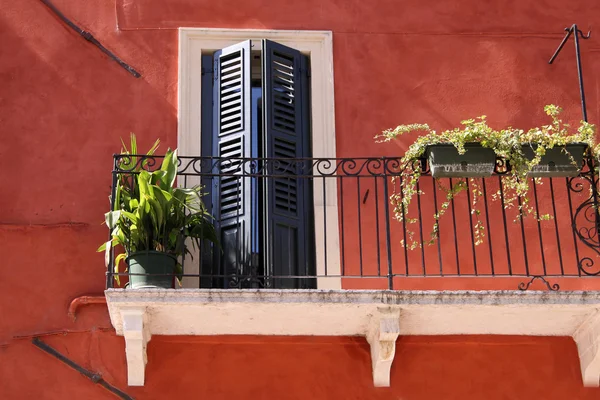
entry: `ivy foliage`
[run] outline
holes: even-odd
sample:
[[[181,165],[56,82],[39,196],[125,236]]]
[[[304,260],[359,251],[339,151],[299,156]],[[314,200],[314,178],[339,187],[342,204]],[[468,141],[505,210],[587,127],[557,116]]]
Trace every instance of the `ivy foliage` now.
[[[551,120],[549,124],[525,130],[510,127],[503,129],[494,129],[488,125],[485,116],[462,121],[459,127],[441,132],[432,129],[426,124],[416,124],[400,125],[395,128],[386,130],[374,137],[376,141],[385,143],[407,134],[422,133],[410,146],[402,158],[399,175],[393,178],[395,182],[399,182],[399,189],[390,196],[390,200],[395,218],[399,221],[414,225],[419,219],[408,218],[410,205],[415,195],[424,194],[416,188],[422,173],[419,162],[425,157],[428,146],[440,144],[452,144],[461,155],[465,153],[465,143],[480,143],[482,147],[493,149],[497,157],[507,161],[510,167],[502,177],[503,193],[498,192],[493,194],[492,199],[503,202],[503,208],[518,208],[517,222],[527,215],[540,220],[550,219],[551,215],[538,215],[530,204],[528,194],[531,183],[528,175],[549,149],[576,143],[585,143],[591,155],[596,157],[600,152],[600,145],[596,145],[595,136],[596,130],[594,125],[584,121],[574,130],[560,119],[561,108],[554,105],[546,105],[544,110]],[[475,219],[474,231],[476,245],[483,243],[485,232],[484,226],[480,219],[479,200],[483,193],[475,178],[461,178],[451,188],[445,188],[438,179],[436,185],[446,193],[446,197],[434,217],[434,222],[429,239],[422,242],[415,240],[414,230],[407,229],[407,242],[402,244],[411,249],[427,244],[433,244],[438,237],[439,227],[438,222],[456,196],[463,191],[470,190],[473,214]],[[533,151],[533,158],[527,157],[523,151],[524,146],[529,146]],[[570,154],[563,148],[564,152],[575,162]],[[541,183],[538,177],[536,183]]]

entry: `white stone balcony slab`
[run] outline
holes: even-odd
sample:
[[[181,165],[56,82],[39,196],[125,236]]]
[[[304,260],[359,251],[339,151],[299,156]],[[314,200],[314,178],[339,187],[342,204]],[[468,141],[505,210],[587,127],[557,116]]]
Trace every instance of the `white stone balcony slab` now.
[[[107,289],[105,293],[112,323],[118,334],[125,336],[129,385],[143,385],[146,360],[146,345],[153,335],[304,335],[327,336],[364,336],[371,346],[374,384],[378,386],[389,386],[389,372],[394,356],[396,338],[400,335],[436,335],[481,334],[546,336],[573,336],[578,347],[585,386],[600,386],[600,292],[496,291],[451,292],[411,291],[235,290],[207,289],[145,289],[141,290]]]

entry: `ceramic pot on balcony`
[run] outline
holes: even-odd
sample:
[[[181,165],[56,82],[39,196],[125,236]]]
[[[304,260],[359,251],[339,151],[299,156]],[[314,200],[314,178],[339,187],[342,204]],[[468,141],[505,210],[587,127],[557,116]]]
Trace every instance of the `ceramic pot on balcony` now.
[[[175,268],[177,263],[176,258],[169,254],[163,252],[153,251],[145,251],[133,253],[126,259],[129,267],[129,288],[135,289],[144,288],[173,288]]]

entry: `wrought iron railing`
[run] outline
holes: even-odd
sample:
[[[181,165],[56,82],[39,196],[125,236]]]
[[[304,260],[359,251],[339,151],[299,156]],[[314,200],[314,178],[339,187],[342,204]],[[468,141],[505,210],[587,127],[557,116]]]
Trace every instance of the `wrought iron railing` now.
[[[436,240],[431,244],[410,249],[401,244],[409,241],[411,231],[416,242],[426,242],[448,190],[458,184],[458,178],[432,179],[425,162],[417,166],[402,166],[399,158],[290,159],[255,159],[196,157],[179,157],[178,184],[185,186],[203,185],[206,193],[204,200],[221,238],[219,247],[205,242],[182,262],[184,287],[241,288],[296,288],[403,289],[410,278],[459,278],[474,277],[519,278],[511,284],[525,291],[536,280],[541,280],[551,291],[560,289],[554,279],[595,277],[600,274],[599,214],[598,177],[595,161],[587,157],[578,177],[531,179],[530,206],[539,214],[550,214],[550,220],[526,218],[519,222],[517,207],[505,208],[501,200],[492,199],[505,196],[503,173],[507,165],[498,159],[498,169],[492,177],[466,181],[468,190],[450,201],[445,215],[440,218]],[[422,168],[423,172],[409,210],[403,221],[398,221],[388,198],[399,191],[401,168]],[[160,165],[160,157],[139,156],[136,163],[151,171]],[[134,172],[119,168],[125,155],[116,155],[113,182]],[[107,269],[107,287],[115,287],[114,254]],[[472,193],[473,184],[481,191],[477,207],[480,214],[474,213]],[[484,228],[481,243],[476,246],[476,218]]]

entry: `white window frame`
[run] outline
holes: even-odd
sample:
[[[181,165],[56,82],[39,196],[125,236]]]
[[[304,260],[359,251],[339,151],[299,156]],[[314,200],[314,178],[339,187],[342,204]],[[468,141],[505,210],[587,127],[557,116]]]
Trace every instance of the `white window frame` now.
[[[190,28],[179,28],[178,104],[178,153],[183,156],[201,156],[201,84],[202,54],[212,52],[245,40],[269,39],[298,50],[309,56],[311,68],[311,110],[312,156],[316,158],[335,158],[335,124],[332,31],[300,31],[233,29]],[[314,185],[316,264],[318,289],[341,289],[341,280],[338,212],[337,185],[336,179],[326,179],[325,189],[322,185]],[[194,274],[199,273],[199,262],[186,263],[186,273]],[[184,278],[184,287],[199,287],[197,278]],[[327,225],[327,234],[325,234],[325,220]]]

